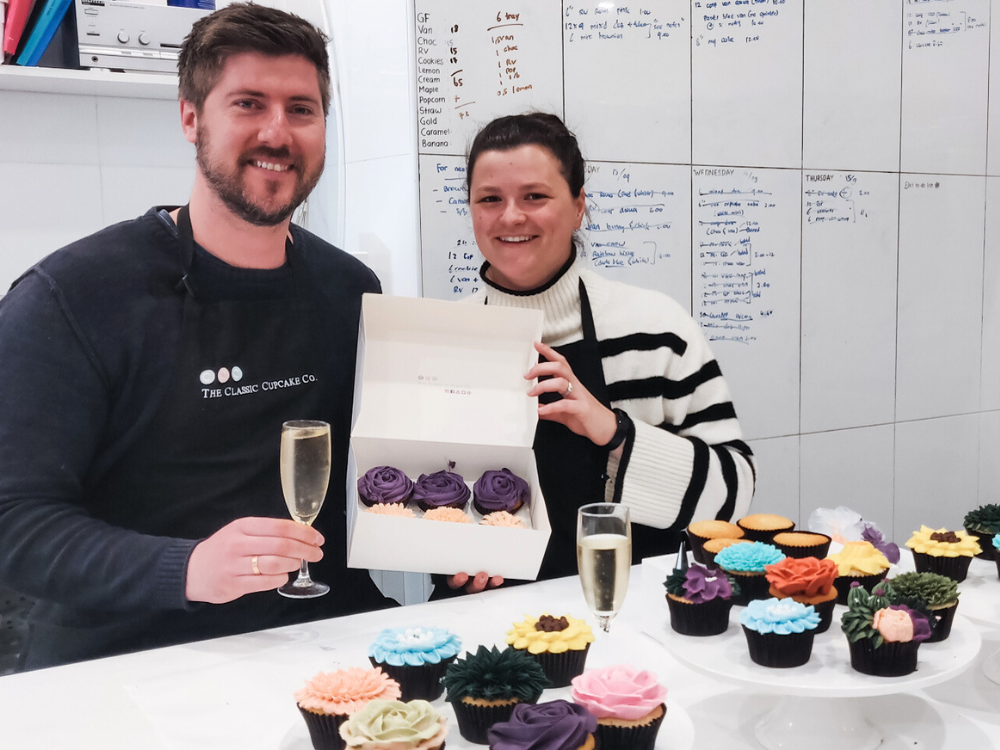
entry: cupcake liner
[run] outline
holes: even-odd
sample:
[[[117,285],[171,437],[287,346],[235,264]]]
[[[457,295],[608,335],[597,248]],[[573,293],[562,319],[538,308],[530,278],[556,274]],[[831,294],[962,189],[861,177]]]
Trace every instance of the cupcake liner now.
[[[706,554],[704,550],[704,543],[711,537],[704,537],[693,533],[689,530],[685,531],[689,543],[688,545],[692,554],[693,560],[702,564],[706,564]]]
[[[975,556],[986,560],[994,560],[995,554],[995,548],[993,547],[992,540],[995,535],[994,533],[984,532],[966,526],[965,528],[968,533],[978,539],[981,548],[981,552]]]
[[[597,741],[595,746],[600,750],[653,750],[657,735],[666,715],[666,704],[661,704],[662,712],[659,717],[652,720],[647,724],[638,724],[630,726],[623,726],[607,724],[602,724],[599,718],[595,736]]]
[[[453,656],[435,664],[426,664],[419,666],[393,666],[385,663],[381,663],[369,656],[369,660],[373,666],[381,668],[383,672],[393,679],[399,684],[401,692],[401,701],[407,702],[417,699],[433,701],[443,693],[444,687],[441,680],[450,664],[457,658]]]
[[[694,636],[709,636],[721,634],[728,628],[730,611],[733,603],[731,599],[716,598],[710,601],[698,604],[688,604],[667,596],[671,627],[677,632],[683,635]]]
[[[906,643],[894,643],[884,642],[878,649],[874,648],[872,639],[863,638],[858,641],[849,644],[852,668],[865,674],[877,676],[901,676],[909,674],[916,670],[919,642],[913,641]]]
[[[782,635],[771,633],[761,633],[749,629],[744,624],[742,628],[745,634],[751,660],[760,665],[771,668],[790,668],[804,665],[810,659],[814,638],[814,631],[808,630],[801,633]]]
[[[519,700],[513,697],[509,702],[501,705],[487,706],[466,703],[460,700],[452,703],[461,736],[470,742],[476,744],[484,745],[488,744],[488,731],[495,723],[508,721]]]
[[[951,631],[957,609],[958,603],[957,600],[954,604],[947,606],[930,610],[930,623],[932,630],[932,634],[927,642],[939,642],[947,639]]]
[[[794,523],[790,523],[787,527],[774,529],[756,529],[743,526],[738,519],[736,523],[744,532],[746,540],[773,544],[774,535],[784,532],[792,531],[794,528]]]
[[[546,675],[552,683],[551,688],[558,688],[570,686],[573,677],[580,675],[584,670],[587,654],[590,647],[589,642],[583,650],[571,650],[556,654],[545,652],[534,654],[528,652],[542,667]]]
[[[456,508],[464,511],[469,500],[467,500],[445,504],[434,504],[426,503],[420,500],[413,500],[421,510],[425,512],[438,508]]]
[[[1000,554],[997,554],[995,560],[997,567],[998,574],[998,578],[1000,578]]]
[[[770,585],[765,576],[765,572],[743,572],[723,569],[736,580],[740,589],[739,593],[733,596],[731,600],[734,605],[746,606],[751,600],[770,598],[769,589]]]
[[[827,632],[832,624],[834,610],[837,603],[837,598],[832,598],[825,602],[816,603],[811,605],[820,617],[820,621],[818,626],[813,632],[816,634]],[[799,602],[808,605],[808,602]],[[792,599],[798,601],[794,596]]]
[[[794,545],[781,543],[774,541],[771,542],[788,557],[797,559],[801,559],[807,557],[814,557],[818,559],[823,559],[827,556],[832,540],[828,535],[820,534],[826,538],[825,542],[809,545]],[[812,534],[817,532],[808,532]]]
[[[836,600],[838,604],[846,605],[849,592],[853,582],[857,582],[868,591],[870,591],[887,576],[888,570],[876,574],[859,576],[837,576],[834,580],[834,584],[837,590],[838,595]]]
[[[490,509],[480,505],[478,498],[473,498],[472,506],[479,513],[484,516],[499,510],[504,510],[512,514],[514,514],[524,506],[523,501],[518,501],[510,507],[497,509]]]
[[[922,573],[929,572],[945,576],[957,582],[965,581],[972,560],[971,556],[948,557],[940,556],[934,556],[924,553],[913,551],[913,555],[916,571]]]
[[[345,742],[339,732],[339,728],[349,717],[345,714],[318,714],[297,706],[305,721],[314,750],[344,750]]]

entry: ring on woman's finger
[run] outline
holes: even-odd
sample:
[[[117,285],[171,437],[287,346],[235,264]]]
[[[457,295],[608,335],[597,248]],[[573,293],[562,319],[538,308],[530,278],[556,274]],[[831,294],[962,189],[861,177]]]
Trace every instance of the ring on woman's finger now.
[[[262,574],[258,566],[258,555],[253,555],[250,561],[252,570],[254,575],[262,575]]]
[[[573,391],[573,386],[572,382],[567,381],[567,387],[563,395],[565,397],[570,395]]]

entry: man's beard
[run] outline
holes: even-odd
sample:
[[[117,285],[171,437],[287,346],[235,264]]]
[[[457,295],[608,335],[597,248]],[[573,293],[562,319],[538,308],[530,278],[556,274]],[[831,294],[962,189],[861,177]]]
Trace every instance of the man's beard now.
[[[196,161],[207,182],[229,210],[238,217],[255,226],[275,226],[289,219],[297,207],[302,204],[315,187],[324,169],[325,157],[320,161],[318,167],[310,174],[303,173],[301,163],[295,163],[296,182],[294,191],[288,202],[271,210],[256,203],[251,195],[244,191],[241,173],[248,158],[265,162],[287,160],[290,155],[288,148],[274,149],[262,146],[254,150],[251,156],[241,155],[233,171],[228,171],[220,164],[211,162],[209,156],[209,138],[206,130],[199,126],[196,147]]]

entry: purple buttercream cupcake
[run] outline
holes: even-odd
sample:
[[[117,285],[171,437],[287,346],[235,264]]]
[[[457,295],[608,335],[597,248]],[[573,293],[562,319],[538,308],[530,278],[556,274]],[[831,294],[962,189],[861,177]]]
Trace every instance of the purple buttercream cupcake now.
[[[509,721],[496,723],[488,731],[489,746],[491,750],[524,750],[528,748],[543,748],[547,750],[578,750],[586,745],[597,728],[597,720],[585,707],[563,700],[557,700],[534,705],[524,703],[516,705]]]
[[[358,481],[358,493],[361,500],[365,505],[370,507],[379,504],[396,504],[405,506],[413,493],[414,484],[402,471],[390,466],[378,466],[367,471]]]
[[[530,490],[527,482],[505,467],[499,471],[491,470],[485,472],[475,483],[473,489],[473,503],[476,510],[483,515],[499,511],[514,513],[522,507],[530,499]]]
[[[471,494],[462,476],[456,473],[444,470],[427,475],[422,474],[416,482],[413,493],[413,497],[421,509],[425,511],[435,508],[444,507],[454,507],[463,510]]]

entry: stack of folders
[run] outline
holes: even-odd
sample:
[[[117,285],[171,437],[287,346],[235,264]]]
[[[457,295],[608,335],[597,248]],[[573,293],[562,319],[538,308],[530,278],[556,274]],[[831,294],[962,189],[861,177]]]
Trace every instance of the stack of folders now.
[[[71,5],[73,0],[0,0],[0,16],[4,17],[1,24],[3,59],[4,63],[35,67],[51,42]]]

